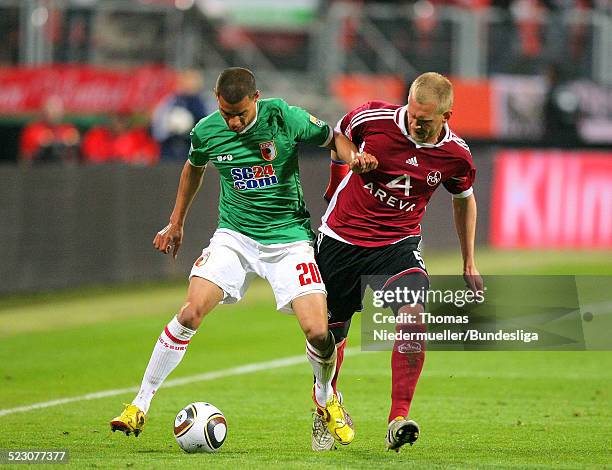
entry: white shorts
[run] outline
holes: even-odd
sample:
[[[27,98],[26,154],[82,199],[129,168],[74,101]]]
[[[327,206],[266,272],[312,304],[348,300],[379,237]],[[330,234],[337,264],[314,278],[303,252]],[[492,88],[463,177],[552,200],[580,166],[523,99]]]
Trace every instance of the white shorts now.
[[[263,245],[246,236],[228,229],[217,229],[212,238],[208,247],[203,250],[202,254],[193,265],[189,278],[195,276],[209,280],[221,288],[225,294],[221,303],[236,303],[243,297],[252,279],[258,276],[268,280],[274,292],[278,310],[292,312],[291,302],[297,297],[311,293],[322,293],[326,295],[326,290],[314,258],[314,252],[311,242],[303,241],[284,244]]]

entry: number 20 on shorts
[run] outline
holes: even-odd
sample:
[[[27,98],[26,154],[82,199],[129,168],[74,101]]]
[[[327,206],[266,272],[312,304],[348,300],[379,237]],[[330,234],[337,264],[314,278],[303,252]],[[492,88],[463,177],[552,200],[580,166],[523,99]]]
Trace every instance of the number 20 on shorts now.
[[[301,286],[305,286],[314,283],[321,283],[321,276],[318,267],[315,263],[311,262],[312,263],[301,263],[296,266],[296,270],[300,271],[299,280]]]

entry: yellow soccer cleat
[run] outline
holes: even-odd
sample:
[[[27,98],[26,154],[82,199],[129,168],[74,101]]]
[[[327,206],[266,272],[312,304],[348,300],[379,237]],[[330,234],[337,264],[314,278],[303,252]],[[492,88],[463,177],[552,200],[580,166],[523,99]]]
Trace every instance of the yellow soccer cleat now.
[[[139,409],[136,405],[130,404],[126,404],[124,409],[120,416],[113,419],[110,423],[112,432],[119,431],[125,433],[127,437],[133,432],[135,437],[139,436],[143,429],[146,421],[145,413]]]
[[[349,445],[353,440],[355,434],[352,421],[348,413],[335,394],[334,393],[331,400],[327,403],[325,408],[318,407],[323,413],[323,418],[332,437],[339,443],[343,445]]]

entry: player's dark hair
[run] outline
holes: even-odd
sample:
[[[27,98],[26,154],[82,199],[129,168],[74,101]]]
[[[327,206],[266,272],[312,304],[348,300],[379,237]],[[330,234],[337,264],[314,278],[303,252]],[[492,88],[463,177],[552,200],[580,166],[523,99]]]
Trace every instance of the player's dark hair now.
[[[231,67],[222,71],[217,80],[215,90],[216,94],[221,97],[230,104],[234,104],[239,102],[246,97],[253,98],[257,91],[254,74],[249,69],[238,67]]]

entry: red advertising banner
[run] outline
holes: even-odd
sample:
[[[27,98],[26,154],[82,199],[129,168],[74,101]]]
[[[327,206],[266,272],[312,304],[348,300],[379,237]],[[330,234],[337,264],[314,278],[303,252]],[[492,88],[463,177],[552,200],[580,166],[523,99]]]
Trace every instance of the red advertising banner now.
[[[357,107],[370,100],[378,100],[385,101],[396,104],[404,104],[406,101],[406,84],[399,77],[392,75],[377,75],[354,74],[350,75],[339,75],[332,80],[331,87],[331,91],[342,104],[347,112]]]
[[[475,80],[457,79],[451,77],[453,83],[454,93],[454,97],[453,114],[449,122],[451,128],[461,136],[468,139],[471,138],[490,139],[494,137],[496,131],[493,118],[495,101],[494,102],[490,80]]]
[[[553,249],[568,248],[601,249],[612,248],[612,152],[580,152],[521,150],[517,151],[504,151],[497,154],[495,161],[491,207],[491,244],[499,248],[548,248]]]
[[[106,69],[86,66],[54,65],[53,66],[30,68],[25,67],[13,68],[0,68],[0,115],[9,115],[30,114],[38,112],[47,98],[54,95],[62,98],[66,112],[74,114],[97,114],[121,111],[149,111],[165,96],[175,90],[176,72],[164,67],[144,67],[128,70]]]

